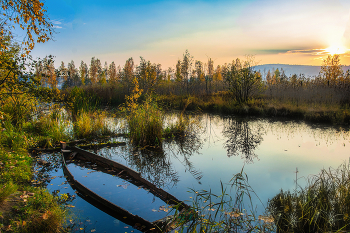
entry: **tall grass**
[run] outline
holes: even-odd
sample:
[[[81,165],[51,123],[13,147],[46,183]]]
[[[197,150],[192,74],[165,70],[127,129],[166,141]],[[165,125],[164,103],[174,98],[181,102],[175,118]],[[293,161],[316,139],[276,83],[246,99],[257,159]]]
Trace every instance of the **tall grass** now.
[[[284,191],[283,190],[269,201],[268,209],[274,219],[278,232],[333,232],[344,231],[348,232],[350,228],[350,163],[345,163],[336,169],[323,169],[319,174],[309,178],[307,187],[296,190],[294,192]]]
[[[20,95],[16,95],[6,96],[5,94],[5,98],[1,98],[0,101],[0,124],[2,120],[3,121],[9,121],[15,126],[20,126],[24,123],[31,119],[32,115],[35,110],[37,105],[37,101],[30,95],[26,94],[22,94]]]
[[[183,110],[178,116],[176,121],[165,124],[165,114],[151,95],[142,96],[142,91],[139,87],[136,77],[134,80],[134,88],[131,95],[126,97],[126,103],[120,108],[126,118],[127,123],[126,127],[132,143],[135,145],[143,147],[147,146],[156,147],[161,147],[162,143],[165,138],[175,138],[184,137],[190,134],[195,127],[199,125],[198,120],[197,122],[189,116],[185,117],[183,113],[190,102],[188,100]],[[142,101],[140,97],[144,99]]]
[[[73,122],[73,129],[75,137],[80,139],[85,138],[91,138],[108,135],[112,135],[114,132],[107,124],[106,119],[107,121],[107,116],[106,112],[102,111],[90,112],[80,111]]]
[[[173,121],[167,122],[166,126],[163,131],[163,134],[164,138],[171,139],[184,139],[182,138],[193,136],[192,134],[196,133],[199,134],[201,129],[200,120],[199,121],[200,116],[199,115],[195,116],[187,115],[184,114],[187,107],[191,104],[192,100],[192,98],[188,97],[182,111],[178,114],[175,114],[175,121]]]
[[[0,146],[12,148],[10,149],[14,150],[21,150],[26,149],[31,145],[32,145],[33,141],[29,139],[25,133],[21,129],[16,127],[9,121],[1,122],[4,124],[0,125],[3,127],[0,130]]]
[[[191,189],[192,196],[190,197],[192,201],[192,213],[197,213],[195,215],[183,217],[180,212],[175,212],[173,218],[173,222],[178,224],[177,230],[180,232],[248,232],[274,232],[275,229],[271,217],[257,216],[255,209],[253,207],[253,203],[252,196],[256,194],[249,184],[247,176],[242,171],[238,173],[231,179],[230,184],[235,191],[233,195],[228,193],[227,188],[222,182],[221,185],[221,194],[214,194],[209,190],[196,191]]]
[[[138,102],[143,90],[139,89],[139,85],[136,77],[133,82],[134,88],[130,96],[126,96],[126,101],[125,105],[121,107],[121,111],[125,114],[127,123],[127,128],[132,144],[143,147],[144,146],[151,146],[160,147],[162,143],[163,137],[163,121],[164,117],[163,113],[155,101],[153,101],[151,96],[147,96],[145,101],[142,103]]]
[[[97,108],[100,104],[100,97],[98,96],[94,93],[85,91],[84,89],[77,87],[75,87],[66,91],[65,92],[65,101],[66,105],[70,111],[71,111],[73,116],[79,115],[77,114],[82,111],[87,112],[96,110]]]
[[[36,146],[41,147],[52,147],[60,141],[65,141],[71,139],[71,136],[68,130],[69,126],[69,122],[68,119],[63,112],[63,109],[58,108],[54,108],[45,113],[40,114],[37,118],[32,120],[29,125],[28,123],[24,128],[28,133],[34,135],[36,140]]]

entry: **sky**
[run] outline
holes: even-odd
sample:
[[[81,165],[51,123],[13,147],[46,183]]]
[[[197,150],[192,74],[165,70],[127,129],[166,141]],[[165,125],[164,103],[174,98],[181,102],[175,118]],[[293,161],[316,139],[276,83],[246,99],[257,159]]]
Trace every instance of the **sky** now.
[[[206,0],[166,1],[160,0],[132,1],[106,0],[102,1],[90,0],[46,0],[45,5],[48,14],[55,28],[54,40],[41,44],[37,44],[32,52],[33,58],[54,55],[56,68],[62,61],[66,64],[73,59],[77,67],[82,60],[89,65],[92,57],[99,58],[103,65],[105,61],[109,64],[113,61],[118,65],[123,66],[128,58],[132,57],[137,65],[140,60],[140,56],[154,63],[160,63],[163,69],[170,67],[174,68],[178,59],[182,59],[183,55],[187,49],[194,59],[205,63],[211,57],[214,61],[214,66],[228,63],[237,58],[245,59],[245,55],[254,55],[256,64],[277,64],[322,65],[323,60],[331,53],[341,53],[341,64],[350,65],[350,0],[344,0]]]

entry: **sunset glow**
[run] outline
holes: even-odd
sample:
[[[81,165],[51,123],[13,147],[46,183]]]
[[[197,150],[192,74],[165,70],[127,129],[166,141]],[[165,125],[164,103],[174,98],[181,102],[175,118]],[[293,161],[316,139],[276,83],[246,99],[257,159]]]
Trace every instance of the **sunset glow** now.
[[[329,47],[324,50],[331,55],[338,54],[342,54],[346,53],[348,49],[347,50],[344,46],[340,45],[333,45]]]
[[[194,59],[206,62],[208,57],[213,58],[216,64],[228,63],[237,58],[244,58],[247,54],[254,55],[260,64],[282,63],[287,64],[314,65],[321,65],[324,58],[330,54],[341,54],[342,64],[350,64],[350,56],[346,56],[350,42],[350,1],[344,0],[331,1],[275,0],[249,0],[245,1],[231,0],[208,0],[204,1],[182,0],[169,1],[161,0],[133,1],[107,0],[100,3],[90,0],[80,0],[50,1],[45,2],[49,14],[56,32],[53,41],[37,45],[32,53],[33,57],[43,57],[50,54],[54,55],[58,67],[61,61],[67,63],[73,60],[78,64],[82,61],[89,63],[92,57],[96,57],[109,64],[113,61],[119,65],[123,65],[128,58],[132,57],[138,62],[140,56],[154,63],[160,63],[163,68],[174,67],[187,48]]]

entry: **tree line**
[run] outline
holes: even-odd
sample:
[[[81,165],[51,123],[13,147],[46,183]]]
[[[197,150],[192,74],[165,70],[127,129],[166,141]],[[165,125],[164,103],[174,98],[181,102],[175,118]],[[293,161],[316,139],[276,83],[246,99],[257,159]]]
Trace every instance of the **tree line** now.
[[[246,102],[249,98],[264,93],[268,96],[273,97],[272,93],[277,91],[282,92],[286,89],[292,89],[309,88],[317,86],[324,86],[323,87],[348,89],[350,82],[350,71],[343,72],[339,55],[330,55],[324,60],[319,75],[313,78],[308,78],[301,74],[300,75],[294,74],[288,77],[283,69],[268,70],[264,77],[260,71],[254,70],[255,62],[253,56],[247,56],[244,61],[238,58],[229,63],[214,66],[214,62],[210,57],[206,63],[194,59],[186,49],[181,60],[179,58],[174,68],[170,67],[163,71],[161,64],[156,64],[141,57],[139,64],[135,64],[134,58],[128,58],[123,66],[117,66],[113,61],[108,65],[106,61],[103,66],[99,58],[92,57],[89,65],[82,60],[78,68],[75,64],[73,60],[66,65],[62,61],[59,68],[55,69],[53,57],[47,57],[37,62],[35,69],[35,73],[42,85],[52,88],[57,88],[60,82],[62,89],[77,86],[109,85],[123,87],[125,94],[130,94],[133,87],[133,80],[135,77],[144,93],[153,93],[169,95],[173,94],[178,95],[202,95],[216,93],[222,91],[227,91],[232,94],[238,102]]]

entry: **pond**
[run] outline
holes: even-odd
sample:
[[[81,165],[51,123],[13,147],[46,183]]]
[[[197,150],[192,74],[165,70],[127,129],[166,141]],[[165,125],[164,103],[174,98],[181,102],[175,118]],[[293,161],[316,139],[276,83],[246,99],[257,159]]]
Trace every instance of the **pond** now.
[[[194,193],[189,190],[211,190],[212,193],[221,194],[221,181],[231,191],[229,184],[231,178],[242,170],[247,174],[249,183],[259,197],[261,204],[256,197],[253,201],[258,214],[263,214],[267,202],[281,190],[295,190],[299,184],[303,188],[306,184],[306,178],[314,174],[318,174],[322,168],[337,167],[349,159],[350,134],[348,129],[337,127],[304,123],[295,121],[285,121],[250,118],[238,118],[230,116],[222,116],[210,114],[199,115],[202,128],[186,140],[165,142],[162,150],[152,151],[136,149],[129,145],[101,149],[96,152],[102,156],[123,164],[139,172],[141,176],[178,198],[191,205]],[[166,203],[145,190],[135,186],[115,176],[108,175],[81,164],[70,164],[69,169],[78,181],[106,199],[136,215],[152,222],[167,215]],[[71,204],[74,214],[73,218],[80,220],[75,222],[74,230],[78,232],[139,232],[121,221],[110,216],[101,211],[78,196],[66,181],[59,163],[59,154],[43,154],[42,158],[52,162],[50,167],[37,167],[47,175],[46,184],[49,190],[56,191],[60,194],[69,193],[72,200]],[[113,140],[127,140],[122,138],[117,138]]]

